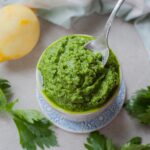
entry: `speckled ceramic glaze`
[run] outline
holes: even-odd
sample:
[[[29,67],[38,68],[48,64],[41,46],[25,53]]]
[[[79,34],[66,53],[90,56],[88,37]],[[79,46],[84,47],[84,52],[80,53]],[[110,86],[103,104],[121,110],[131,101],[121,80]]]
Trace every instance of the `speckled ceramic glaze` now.
[[[63,114],[64,113],[58,111],[52,107],[50,105],[44,98],[40,93],[38,87],[37,90],[37,96],[40,107],[43,112],[49,119],[52,123],[61,128],[67,131],[77,133],[86,133],[100,129],[104,127],[110,123],[117,115],[120,111],[124,102],[125,96],[125,85],[123,81],[122,80],[121,85],[118,94],[110,105],[101,111],[98,112],[88,119],[89,118],[85,118],[85,120],[80,120],[76,119],[76,120],[69,118]]]

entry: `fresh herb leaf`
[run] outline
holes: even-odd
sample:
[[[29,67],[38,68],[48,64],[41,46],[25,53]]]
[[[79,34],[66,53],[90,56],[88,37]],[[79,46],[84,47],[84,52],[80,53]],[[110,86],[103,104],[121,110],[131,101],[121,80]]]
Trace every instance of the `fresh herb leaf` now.
[[[7,103],[7,100],[5,95],[3,91],[0,89],[0,111],[6,110],[5,109]]]
[[[8,100],[12,94],[10,90],[10,86],[11,87],[8,81],[4,79],[1,79],[0,77],[0,111],[6,111],[6,108],[8,104]]]
[[[14,111],[13,112],[13,118],[15,122],[19,132],[20,138],[20,142],[23,148],[27,149],[28,150],[36,150],[36,145],[38,145],[42,150],[45,147],[57,146],[58,145],[57,142],[56,137],[53,131],[50,129],[49,128],[52,124],[45,118],[44,117],[40,112],[33,110],[16,110]]]
[[[31,110],[27,110],[17,109],[18,110],[14,110],[13,113],[14,115],[19,117],[20,119],[25,120],[30,123],[34,123],[36,121],[42,120],[44,118],[43,114],[36,110],[30,109]]]
[[[116,147],[115,146],[110,139],[108,139],[103,135],[101,134],[97,131],[90,133],[89,137],[87,139],[87,143],[83,145],[85,146],[87,150],[116,150]]]
[[[129,113],[130,114],[134,117],[136,118],[142,123],[150,125],[150,87],[147,87],[147,89],[143,89],[136,92],[126,104],[126,109]]]
[[[14,109],[15,104],[19,101],[17,100],[9,102],[8,99],[9,98],[11,94],[9,82],[7,80],[1,79],[0,80],[0,111],[8,112],[13,118],[18,130],[20,138],[20,143],[24,149],[29,150],[36,150],[38,146],[39,147],[42,149],[44,149],[46,147],[58,146],[56,137],[54,131],[49,128],[53,125],[38,111],[34,110],[32,110]]]
[[[10,87],[11,87],[8,80],[2,79],[0,77],[0,88],[3,92],[7,99],[9,99],[11,97],[12,93],[11,94]]]
[[[150,144],[144,144],[146,145],[142,144],[142,139],[140,137],[136,137],[134,138],[133,138],[128,142],[121,147],[121,150],[150,150]]]
[[[7,103],[5,107],[5,111],[11,114],[13,109],[13,108],[15,105],[19,100],[18,99],[8,102]]]
[[[140,137],[135,137],[131,139],[128,143],[133,144],[141,144],[142,142],[142,138]]]
[[[116,146],[112,143],[110,139],[108,139],[103,135],[101,135],[97,130],[96,132],[92,132],[87,139],[87,143],[84,145],[87,150],[117,150]],[[142,144],[142,138],[140,137],[135,137],[133,138],[128,142],[121,147],[120,150],[150,150],[150,144]]]

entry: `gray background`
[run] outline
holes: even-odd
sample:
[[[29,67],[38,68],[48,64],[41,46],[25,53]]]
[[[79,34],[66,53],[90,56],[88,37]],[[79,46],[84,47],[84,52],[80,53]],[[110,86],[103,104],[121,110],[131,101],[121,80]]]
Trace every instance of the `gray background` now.
[[[41,37],[36,47],[30,54],[23,58],[19,60],[2,63],[0,65],[0,76],[7,79],[11,82],[12,87],[15,97],[19,98],[20,100],[16,107],[23,108],[32,108],[39,109],[39,107],[35,95],[35,89],[36,85],[35,80],[35,70],[36,64],[40,56],[43,51],[49,44],[62,36],[73,33],[88,34],[96,36],[100,33],[103,26],[107,17],[103,16],[92,15],[89,17],[85,17],[78,21],[71,29],[67,30],[63,28],[47,22],[41,20]],[[127,99],[137,90],[150,84],[150,64],[147,53],[135,29],[132,24],[126,23],[118,19],[116,19],[113,25],[111,33],[109,42],[111,47],[116,53],[119,59],[122,66],[123,73],[123,77],[126,83],[127,89]],[[112,139],[115,144],[120,145],[126,141],[133,136],[142,136],[145,143],[150,141],[150,128],[145,126],[138,123],[130,117],[128,115],[123,109],[118,116],[106,127],[100,130],[104,134]],[[17,131],[15,126],[12,120],[6,114],[0,114],[0,150],[20,150],[22,149],[19,143],[19,139]],[[58,128],[54,126],[57,136],[60,147],[52,148],[52,150],[84,150],[83,144],[86,140],[87,134],[77,134],[69,133]],[[29,41],[25,41],[25,43]]]

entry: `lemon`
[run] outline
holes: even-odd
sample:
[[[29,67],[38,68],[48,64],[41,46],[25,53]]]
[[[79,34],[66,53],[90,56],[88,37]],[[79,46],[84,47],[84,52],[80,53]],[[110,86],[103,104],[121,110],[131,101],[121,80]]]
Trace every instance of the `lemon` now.
[[[0,61],[2,61],[18,59],[26,55],[30,52],[31,52],[37,43],[40,35],[40,26],[39,21],[37,17],[33,11],[29,8],[22,5],[16,4],[11,4],[13,5],[8,5],[0,9]]]

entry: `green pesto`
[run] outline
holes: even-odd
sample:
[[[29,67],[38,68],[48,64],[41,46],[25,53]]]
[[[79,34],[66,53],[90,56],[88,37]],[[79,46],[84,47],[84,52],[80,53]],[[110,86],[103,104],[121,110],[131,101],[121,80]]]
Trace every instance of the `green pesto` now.
[[[42,74],[43,80],[43,91],[48,98],[63,109],[72,111],[76,111],[80,112],[90,110],[102,106],[112,95],[115,91],[119,85],[120,81],[119,68],[119,64],[114,54],[110,49],[110,55],[107,63],[104,68],[102,62],[102,57],[100,53],[95,53],[91,51],[84,48],[85,43],[95,38],[90,36],[76,35],[69,35],[71,36],[66,36],[60,39],[56,42],[48,47],[42,56],[39,63],[38,68]]]

